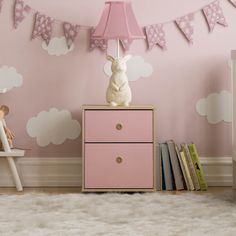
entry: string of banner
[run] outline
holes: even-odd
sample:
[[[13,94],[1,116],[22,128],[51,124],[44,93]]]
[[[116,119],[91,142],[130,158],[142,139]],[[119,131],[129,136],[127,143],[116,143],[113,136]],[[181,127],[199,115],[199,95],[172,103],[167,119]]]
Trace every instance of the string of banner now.
[[[35,16],[35,21],[33,29],[31,38],[34,39],[40,36],[48,46],[52,35],[54,22],[58,22],[62,25],[68,48],[71,47],[80,30],[90,30],[90,50],[97,48],[103,51],[107,50],[108,43],[107,40],[101,39],[94,39],[91,37],[94,31],[94,27],[80,25],[67,22],[63,22],[59,20],[56,20],[51,17],[41,13],[33,9],[22,0],[15,0],[13,12],[14,29],[18,28],[25,18],[32,12]],[[168,22],[149,25],[143,27],[146,37],[148,48],[150,51],[156,45],[165,50],[167,49],[165,36],[164,25],[171,22],[175,23],[183,34],[188,42],[192,44],[193,42],[194,26],[193,24],[194,20],[194,16],[196,12],[201,11],[205,17],[209,28],[209,31],[212,32],[217,24],[219,24],[225,27],[228,25],[224,16],[223,11],[220,5],[220,0],[216,0],[201,8],[199,11],[192,12]],[[122,48],[123,46],[124,52],[128,50],[132,42],[131,40],[121,40]],[[236,7],[236,0],[227,0],[235,7]],[[2,8],[4,0],[0,0],[0,13]]]

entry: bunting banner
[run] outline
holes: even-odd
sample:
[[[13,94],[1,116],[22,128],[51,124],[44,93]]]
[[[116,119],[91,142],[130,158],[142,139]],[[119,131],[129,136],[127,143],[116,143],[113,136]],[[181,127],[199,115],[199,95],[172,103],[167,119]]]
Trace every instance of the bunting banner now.
[[[68,48],[69,50],[74,41],[79,31],[80,27],[79,25],[74,25],[68,22],[64,22],[63,25],[64,32],[64,36],[65,36]]]
[[[128,51],[130,47],[131,43],[132,45],[133,40],[129,39],[131,40],[127,39],[123,39],[121,40],[120,41],[122,46],[124,50],[124,51]]]
[[[2,8],[3,2],[3,0],[0,0],[0,13]]]
[[[226,1],[230,2],[232,6],[236,7],[236,0],[214,0],[211,2],[197,10],[192,12],[168,21],[163,23],[158,23],[149,25],[142,27],[146,35],[147,49],[152,50],[155,46],[159,46],[163,50],[167,49],[166,35],[164,29],[166,24],[176,24],[179,30],[185,37],[189,43],[193,44],[194,24],[193,26],[195,14],[199,12],[205,17],[208,28],[211,33],[217,24],[219,24],[225,27],[228,26],[227,22],[220,4],[221,1]],[[63,30],[66,40],[68,48],[70,48],[74,42],[80,30],[86,30],[90,32],[90,50],[98,49],[106,53],[108,45],[108,41],[105,39],[96,39],[92,37],[94,30],[93,26],[87,26],[79,24],[73,24],[68,22],[64,22],[59,20],[55,20],[51,17],[40,13],[36,10],[32,9],[29,5],[25,3],[25,0],[11,0],[15,2],[13,10],[13,23],[15,30],[23,22],[27,15],[31,13],[35,16],[35,22],[33,28],[31,38],[33,39],[40,37],[44,40],[47,45],[49,44],[52,34],[54,23],[59,23]],[[125,51],[129,50],[131,43],[132,45],[133,40],[125,39],[121,39],[120,42],[123,49]],[[1,11],[4,0],[0,0],[0,13]]]
[[[236,0],[229,0],[233,5],[234,6],[236,7]]]
[[[37,37],[41,36],[41,37],[46,43],[48,45],[50,41],[52,33],[53,27],[53,25],[54,19],[50,17],[45,15],[38,12],[35,15],[35,22],[33,31],[32,35],[32,39],[34,39]]]
[[[190,14],[184,16],[177,19],[176,20],[175,22],[186,38],[190,43],[193,43],[193,38],[194,28],[193,24],[194,18],[194,13],[190,13]]]
[[[150,25],[145,27],[145,31],[147,39],[148,47],[150,51],[155,45],[159,45],[161,48],[165,50],[166,48],[165,32],[164,32],[163,28],[163,24],[153,24],[155,25]]]
[[[15,1],[14,12],[14,28],[17,28],[21,22],[25,19],[26,16],[30,13],[31,9],[27,4],[26,6],[23,0],[17,0]]]
[[[107,50],[108,44],[107,40],[103,39],[94,39],[92,36],[95,30],[95,28],[91,28],[90,31],[90,50],[92,50],[96,48],[101,49],[99,50],[105,51]]]
[[[219,0],[218,0],[211,3],[203,8],[203,12],[206,18],[209,28],[210,32],[212,32],[214,28],[217,23],[222,25],[223,26],[228,26],[225,18],[223,14],[222,8],[220,7]]]

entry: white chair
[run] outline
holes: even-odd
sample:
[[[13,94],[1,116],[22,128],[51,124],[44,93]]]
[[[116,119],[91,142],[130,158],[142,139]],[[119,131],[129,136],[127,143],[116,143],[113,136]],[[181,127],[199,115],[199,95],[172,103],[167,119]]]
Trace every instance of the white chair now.
[[[7,138],[4,128],[4,126],[6,126],[5,120],[0,120],[0,137],[4,151],[0,151],[0,157],[6,157],[7,160],[15,183],[17,191],[23,191],[23,189],[21,181],[15,164],[15,159],[13,158],[24,156],[25,151],[24,150],[12,149],[10,147]]]

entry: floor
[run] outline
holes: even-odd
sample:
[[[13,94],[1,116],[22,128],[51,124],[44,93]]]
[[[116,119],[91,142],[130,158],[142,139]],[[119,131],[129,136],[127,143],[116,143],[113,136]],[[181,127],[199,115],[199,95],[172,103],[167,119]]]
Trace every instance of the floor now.
[[[53,194],[58,194],[77,193],[81,193],[81,188],[75,187],[45,187],[31,188],[27,187],[29,188],[24,188],[24,192],[17,192],[15,188],[0,188],[0,195],[14,195],[18,194],[20,195],[26,193],[30,193],[35,192]],[[216,195],[223,195],[232,198],[232,200],[236,200],[236,189],[232,189],[232,187],[210,187],[209,186],[208,191],[194,191],[193,193],[197,194],[201,194],[212,193]],[[162,191],[158,193],[172,195],[183,194],[189,192],[187,191]]]
[[[236,191],[229,187],[210,187],[208,191],[200,192],[202,191],[165,191],[153,193],[143,194],[81,194],[81,188],[62,188],[54,187],[45,188],[25,188],[23,192],[18,192],[13,188],[0,188],[0,199],[3,204],[0,205],[0,235],[13,236],[32,236],[32,231],[34,236],[50,235],[73,236],[83,235],[84,236],[95,236],[99,235],[108,236],[132,235],[139,236],[192,236],[196,235],[213,236],[236,236]]]
[[[25,187],[23,192],[17,192],[15,188],[0,188],[0,195],[6,195],[4,194],[10,195],[14,195],[18,194],[20,195],[26,193],[33,193],[37,192],[40,193],[57,194],[77,193],[81,193],[81,188],[77,187]]]

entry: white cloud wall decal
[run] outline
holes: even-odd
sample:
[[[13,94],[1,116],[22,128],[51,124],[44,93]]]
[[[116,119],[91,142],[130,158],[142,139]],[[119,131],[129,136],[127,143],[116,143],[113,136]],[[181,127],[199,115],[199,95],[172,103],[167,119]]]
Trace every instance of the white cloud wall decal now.
[[[36,117],[32,117],[27,123],[26,129],[30,137],[36,138],[37,144],[43,148],[51,143],[57,145],[62,144],[66,139],[70,139],[74,140],[74,139],[78,138],[81,132],[81,128],[80,123],[76,120],[72,120],[71,113],[67,110],[59,110],[55,108],[52,108],[48,111],[41,111]]]
[[[5,89],[9,90],[15,87],[20,87],[22,85],[23,81],[23,76],[16,71],[16,68],[12,67],[10,67],[3,65],[5,66],[0,67],[0,88],[1,90],[5,88]]]
[[[43,40],[42,44],[42,48],[47,51],[49,55],[56,56],[60,56],[65,55],[74,49],[74,44],[71,45],[70,49],[69,50],[66,42],[66,38],[64,36],[62,37],[55,37],[51,39],[49,45],[47,45]]]
[[[223,90],[219,93],[214,93],[210,94],[205,98],[200,99],[197,103],[196,105],[196,109],[198,113],[202,116],[206,116],[207,119],[210,124],[216,124],[222,121],[227,122],[232,122],[232,94],[228,91]]]
[[[151,75],[153,73],[153,69],[152,65],[146,62],[145,61],[143,57],[139,56],[133,56],[127,63],[127,71],[126,73],[129,80],[130,81],[135,81],[143,77],[147,77]],[[106,75],[110,76],[112,75],[111,68],[111,63],[109,60],[104,66],[104,72]]]

